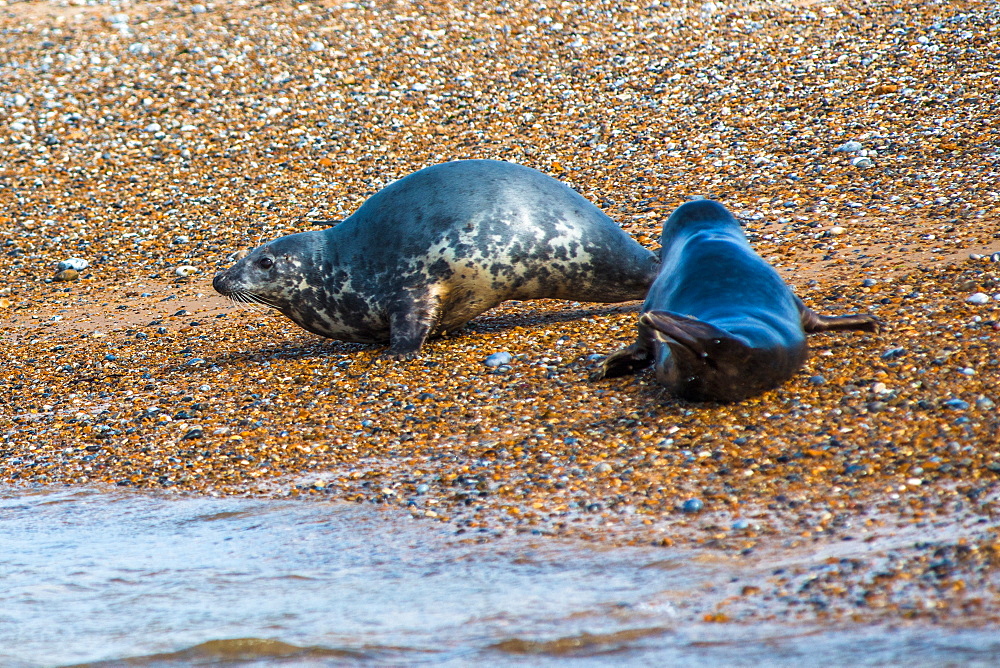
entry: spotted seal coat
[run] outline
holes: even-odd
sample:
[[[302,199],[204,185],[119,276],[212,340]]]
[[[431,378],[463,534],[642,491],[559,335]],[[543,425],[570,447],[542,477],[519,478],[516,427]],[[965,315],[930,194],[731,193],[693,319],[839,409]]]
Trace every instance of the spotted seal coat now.
[[[738,223],[725,207],[715,201],[703,200],[684,203],[665,222],[661,239],[661,267],[641,309],[636,342],[606,358],[591,375],[592,380],[628,374],[654,363],[657,379],[674,393],[688,400],[738,401],[778,386],[800,369],[807,356],[806,333],[839,330],[878,331],[879,321],[871,315],[822,316],[807,308],[769,264],[753,251]]]
[[[339,340],[368,343],[389,342],[388,355],[399,358],[411,357],[430,336],[453,330],[505,300],[551,298],[607,303],[642,299],[657,274],[658,261],[654,253],[642,247],[593,204],[560,181],[525,166],[492,160],[462,160],[430,166],[404,177],[371,196],[355,213],[333,228],[289,235],[257,248],[214,278],[213,287],[222,295],[275,308],[308,331]]]

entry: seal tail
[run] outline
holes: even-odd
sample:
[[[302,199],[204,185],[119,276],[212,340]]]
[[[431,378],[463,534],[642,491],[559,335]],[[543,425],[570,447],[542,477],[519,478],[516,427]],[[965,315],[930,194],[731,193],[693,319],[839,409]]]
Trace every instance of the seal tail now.
[[[881,330],[882,322],[872,314],[856,314],[833,316],[821,315],[806,306],[797,295],[795,300],[799,310],[803,328],[806,333],[813,333],[829,331],[864,331],[876,333]]]

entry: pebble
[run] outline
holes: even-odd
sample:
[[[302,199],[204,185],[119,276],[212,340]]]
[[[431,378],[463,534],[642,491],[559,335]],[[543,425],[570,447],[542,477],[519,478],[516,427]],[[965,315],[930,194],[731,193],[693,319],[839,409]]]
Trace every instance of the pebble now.
[[[967,297],[965,301],[972,304],[978,305],[982,305],[987,303],[991,301],[990,296],[985,293],[981,292],[977,292]]]
[[[872,287],[878,284],[878,280],[869,278],[863,281],[862,284],[863,287]]]
[[[79,281],[79,271],[72,269],[65,269],[56,273],[53,279],[54,281],[63,282]]]
[[[748,529],[750,526],[750,521],[744,518],[741,518],[734,521],[731,526],[733,530],[739,531]]]
[[[430,485],[423,483],[416,486],[416,494],[423,494],[427,493],[430,489]]]
[[[969,409],[969,403],[963,400],[957,398],[953,398],[943,402],[943,405],[953,410],[959,411],[963,411]]]
[[[309,46],[309,52],[320,52],[324,50],[326,46],[322,42],[318,41],[312,41]]]
[[[176,268],[174,272],[177,276],[182,277],[187,277],[196,273],[200,270],[194,266],[188,265],[183,265]]]
[[[186,440],[199,439],[203,437],[204,433],[202,429],[198,428],[194,428],[187,431],[181,438],[181,440]]]
[[[886,351],[880,355],[881,359],[894,359],[900,357],[906,353],[905,348],[901,347],[895,347]]]
[[[509,352],[500,352],[494,353],[485,358],[483,362],[487,367],[497,367],[509,365],[513,358]]]
[[[842,153],[845,152],[855,152],[860,150],[864,147],[861,143],[855,140],[850,140],[833,149],[834,152]]]
[[[996,405],[994,401],[988,397],[984,396],[981,396],[976,399],[976,407],[982,410],[992,410]]]
[[[597,473],[604,473],[611,472],[613,469],[612,465],[606,462],[600,462],[593,467],[593,470]]]
[[[991,254],[990,259],[993,262],[1000,262],[1000,252],[996,252],[996,253]]]
[[[850,164],[855,167],[862,168],[868,168],[873,167],[875,163],[871,158],[864,156],[854,157],[850,162]]]
[[[824,376],[820,375],[814,375],[808,379],[811,384],[816,385],[823,385],[827,382]]]
[[[828,232],[831,236],[838,236],[843,234],[847,231],[844,227],[840,226],[834,226],[829,229]]]
[[[698,513],[703,509],[704,505],[703,500],[696,498],[685,500],[682,506],[682,511],[686,513]]]
[[[89,261],[85,259],[73,257],[59,262],[57,268],[58,271],[72,269],[70,270],[82,271],[89,267]]]

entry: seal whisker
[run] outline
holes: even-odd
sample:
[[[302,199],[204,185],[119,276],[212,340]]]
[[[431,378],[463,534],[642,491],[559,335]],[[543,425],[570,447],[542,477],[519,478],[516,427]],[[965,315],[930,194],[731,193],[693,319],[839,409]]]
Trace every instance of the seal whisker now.
[[[265,312],[265,309],[253,299],[250,294],[244,291],[236,291],[229,296],[232,302],[241,310],[257,313],[261,313]]]
[[[254,293],[247,292],[243,294],[245,294],[250,302],[269,308],[277,310],[278,307],[273,303],[266,299]]]

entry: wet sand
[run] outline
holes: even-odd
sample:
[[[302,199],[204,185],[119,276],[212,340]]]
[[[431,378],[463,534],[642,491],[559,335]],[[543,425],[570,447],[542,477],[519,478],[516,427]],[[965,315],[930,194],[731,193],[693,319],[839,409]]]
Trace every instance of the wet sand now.
[[[0,382],[0,481],[21,485],[115,486],[212,494],[338,499],[390,507],[400,519],[444,526],[459,540],[489,541],[512,532],[620,545],[665,546],[770,572],[701,613],[705,622],[917,620],[928,625],[988,625],[1000,613],[1000,538],[996,504],[1000,469],[1000,261],[1000,174],[998,12],[989,2],[681,4],[545,7],[518,3],[471,14],[461,5],[278,3],[251,6],[148,3],[84,5],[16,1],[0,8],[4,61],[0,66],[0,221],[6,272],[0,280],[4,375]],[[211,292],[211,276],[232,252],[268,238],[341,220],[383,185],[427,164],[472,156],[516,160],[568,181],[651,249],[666,214],[690,196],[716,197],[740,215],[754,248],[778,268],[809,306],[826,313],[873,312],[889,325],[878,335],[827,334],[811,337],[812,357],[796,378],[775,391],[736,405],[690,404],[670,398],[648,374],[595,384],[585,381],[593,359],[631,341],[638,304],[508,303],[428,346],[410,364],[381,360],[379,347],[320,340],[275,314],[236,310]],[[76,256],[90,261],[77,282],[51,282],[59,261]],[[500,350],[514,355],[509,370],[491,370],[482,360]],[[199,272],[179,279],[176,269],[190,264]],[[698,513],[682,512],[692,498],[704,504]]]

